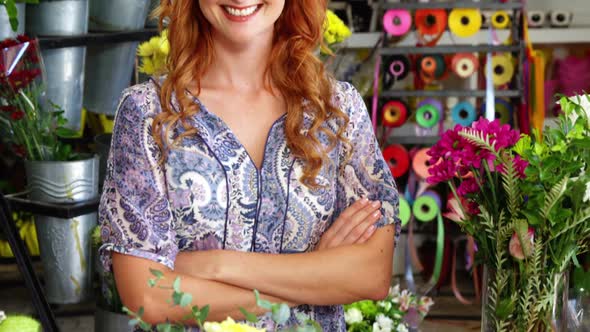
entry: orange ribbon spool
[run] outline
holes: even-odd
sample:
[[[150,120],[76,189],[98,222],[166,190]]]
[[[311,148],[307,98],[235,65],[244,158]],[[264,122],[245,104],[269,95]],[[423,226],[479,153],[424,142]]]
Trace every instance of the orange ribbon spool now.
[[[430,165],[429,162],[430,157],[427,153],[429,150],[429,148],[422,148],[415,154],[412,162],[412,166],[415,173],[418,176],[422,179],[427,179],[430,175],[428,169]]]
[[[423,9],[415,11],[415,26],[422,43],[427,46],[434,46],[439,41],[446,29],[448,20],[447,11],[443,9]]]

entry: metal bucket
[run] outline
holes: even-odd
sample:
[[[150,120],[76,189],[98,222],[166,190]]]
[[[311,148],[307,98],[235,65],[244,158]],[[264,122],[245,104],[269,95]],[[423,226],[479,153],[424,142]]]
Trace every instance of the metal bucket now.
[[[149,16],[159,5],[160,4],[160,0],[151,0],[150,7],[148,14],[148,18],[146,21],[146,27],[153,28],[158,27],[158,19],[150,19]]]
[[[99,113],[114,115],[118,101],[123,90],[130,85],[133,70],[136,51],[139,42],[127,42],[99,45],[93,45],[88,47],[86,66],[86,72],[84,104],[89,111]],[[150,6],[150,0],[90,0],[89,30],[108,31],[135,30],[144,27],[146,19]]]
[[[147,15],[150,8],[150,0],[112,0],[108,1],[102,0],[90,0],[90,9],[89,24],[90,30],[101,31],[110,31],[133,30],[144,28]]]
[[[96,151],[99,156],[100,160],[99,173],[99,186],[101,189],[103,184],[106,171],[106,167],[111,144],[112,134],[103,134],[95,136],[95,140],[96,146]]]
[[[8,15],[4,6],[0,6],[0,40],[3,40],[7,38],[13,38],[20,34],[24,34],[25,28],[25,3],[17,3],[18,21],[19,23],[17,28],[17,32],[14,32],[11,27],[9,20]]]
[[[90,235],[97,223],[97,213],[96,212],[69,219],[63,219],[37,215],[35,224],[39,243],[40,255],[44,272],[45,290],[48,302],[58,304],[79,303],[91,299],[94,293],[93,284],[93,263],[91,239]]]
[[[25,162],[25,167],[28,185],[28,189],[30,192],[30,199],[50,203],[71,203],[93,199],[98,196],[99,157],[95,155],[90,158],[82,160],[61,162],[57,161],[29,161]]]
[[[70,303],[78,303],[91,298],[93,293],[92,282],[92,250],[90,236],[93,229],[97,223],[97,212],[70,219],[65,219],[42,216],[36,216],[36,227],[45,279],[45,290],[49,302],[61,304]],[[51,203],[71,203],[92,199],[98,197],[98,169],[99,161],[98,156],[94,155],[87,159],[76,161],[59,162],[55,161],[25,161],[25,166],[29,192],[29,197],[33,200]]]
[[[68,120],[67,127],[74,130],[80,130],[84,90],[84,70],[86,47],[67,47],[69,48],[47,49],[42,50],[42,55],[45,65],[48,84],[46,94],[49,100],[63,109],[64,115]],[[27,5],[27,33],[40,36],[65,36],[85,34],[88,32],[88,0],[66,0],[64,1],[57,1],[41,2],[36,5]]]
[[[133,332],[134,328],[129,325],[130,318],[124,314],[116,313],[104,310],[99,307],[97,307],[95,314],[95,319],[94,332]]]
[[[85,70],[86,77],[84,91],[84,104],[87,110],[96,113],[101,113],[109,115],[114,115],[122,91],[130,85],[133,71],[135,56],[138,42],[128,42],[124,43],[101,45],[89,45],[88,48]]]

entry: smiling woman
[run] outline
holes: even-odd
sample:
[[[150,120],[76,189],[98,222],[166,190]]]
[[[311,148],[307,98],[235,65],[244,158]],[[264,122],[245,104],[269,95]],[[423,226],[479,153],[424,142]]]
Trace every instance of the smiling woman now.
[[[186,312],[168,306],[168,291],[148,287],[149,269],[165,269],[166,278],[183,277],[183,291],[194,294],[198,306],[211,305],[210,320],[243,319],[239,306],[262,316],[258,325],[272,332],[279,328],[256,304],[251,289],[259,289],[263,298],[276,302],[287,302],[292,308],[291,325],[303,316],[318,321],[325,331],[345,331],[342,304],[362,299],[385,298],[389,289],[394,241],[399,231],[398,196],[393,179],[377,145],[364,102],[353,86],[332,80],[314,54],[321,41],[327,3],[322,0],[287,1],[283,0],[248,1],[230,0],[162,0],[159,17],[169,19],[169,42],[168,75],[125,90],[116,117],[110,158],[99,211],[103,244],[101,255],[104,267],[113,272],[124,304],[135,311],[142,305],[145,309],[144,319],[149,322],[182,321]],[[352,265],[357,273],[348,273]]]

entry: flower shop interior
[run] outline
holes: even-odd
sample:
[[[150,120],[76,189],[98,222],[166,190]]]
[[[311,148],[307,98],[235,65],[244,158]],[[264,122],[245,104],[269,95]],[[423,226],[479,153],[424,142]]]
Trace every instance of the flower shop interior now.
[[[336,79],[349,82],[363,95],[379,147],[398,187],[401,233],[394,252],[390,294],[382,301],[367,300],[345,305],[343,311],[348,331],[590,331],[590,142],[590,62],[590,0],[330,0],[324,27],[324,46],[315,52]],[[0,278],[0,332],[134,331],[133,323],[124,311],[113,281],[96,261],[101,241],[97,214],[118,101],[124,89],[164,73],[169,49],[166,30],[159,32],[157,19],[150,15],[160,0],[0,0]],[[187,305],[185,295],[175,288],[172,300],[175,305]],[[281,306],[259,303],[282,320]],[[195,321],[207,315],[204,308],[193,308]],[[311,324],[291,331],[317,331]],[[220,327],[210,331],[239,331]],[[157,331],[178,331],[168,326]]]

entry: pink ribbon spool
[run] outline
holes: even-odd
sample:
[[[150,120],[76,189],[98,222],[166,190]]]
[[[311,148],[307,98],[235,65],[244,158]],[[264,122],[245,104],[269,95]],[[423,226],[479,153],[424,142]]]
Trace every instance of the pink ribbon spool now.
[[[410,12],[406,10],[394,9],[389,9],[385,14],[383,18],[383,25],[384,29],[389,35],[394,36],[401,36],[405,34],[410,30],[412,23],[412,18]]]

